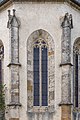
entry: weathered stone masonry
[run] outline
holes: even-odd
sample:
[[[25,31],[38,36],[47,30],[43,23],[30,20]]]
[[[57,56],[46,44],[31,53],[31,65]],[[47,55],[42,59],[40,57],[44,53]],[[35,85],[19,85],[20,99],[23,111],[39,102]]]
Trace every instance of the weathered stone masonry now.
[[[54,46],[54,42],[52,38],[48,32],[44,30],[40,29],[35,31],[29,36],[29,37],[27,41],[27,86],[29,87],[27,87],[28,106],[27,105],[28,111],[28,115],[30,120],[49,120],[53,119],[53,115],[55,110],[55,55]],[[33,46],[36,40],[43,40],[47,43],[48,47],[47,45],[48,49],[48,106],[33,106]]]
[[[61,23],[62,29],[62,50],[61,65],[60,65],[62,68],[62,80],[61,85],[62,85],[61,89],[62,93],[61,97],[62,99],[61,104],[60,102],[62,112],[61,119],[62,120],[71,120],[71,65],[72,67],[71,60],[71,28],[73,27],[72,24],[72,15],[70,15],[67,13],[66,13],[63,20],[62,25]]]
[[[19,25],[20,25],[18,20],[15,15],[15,10],[13,10],[13,15],[10,15],[10,11],[9,9],[8,14],[9,18],[7,26],[9,28],[10,36],[10,64],[8,66],[10,70],[11,87],[11,91],[10,89],[11,95],[11,100],[9,105],[10,107],[10,118],[11,116],[10,120],[16,119],[18,120],[19,118],[19,107],[17,106],[20,106],[19,95],[19,69],[20,65],[19,60]],[[15,110],[14,107],[14,106],[16,106]]]

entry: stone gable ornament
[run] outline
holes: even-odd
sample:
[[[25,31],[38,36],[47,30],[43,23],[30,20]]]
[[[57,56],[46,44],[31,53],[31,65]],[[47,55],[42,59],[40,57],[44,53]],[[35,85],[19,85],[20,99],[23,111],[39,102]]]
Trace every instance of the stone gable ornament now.
[[[70,13],[70,15],[67,13],[66,13],[63,19],[61,26],[64,28],[64,27],[68,27],[73,28],[72,15]]]
[[[7,28],[11,28],[11,26],[14,27],[19,27],[20,26],[20,22],[16,16],[15,13],[15,11],[17,10],[13,9],[13,15],[10,14],[10,10],[8,10],[8,17],[9,19],[7,24]]]

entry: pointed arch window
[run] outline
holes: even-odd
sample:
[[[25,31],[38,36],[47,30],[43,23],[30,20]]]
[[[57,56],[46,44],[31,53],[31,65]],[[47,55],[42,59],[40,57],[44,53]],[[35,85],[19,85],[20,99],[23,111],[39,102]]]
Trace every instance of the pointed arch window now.
[[[78,54],[75,54],[75,107],[78,107]]]
[[[29,36],[27,43],[27,94],[28,92],[27,96],[28,100],[27,99],[28,105],[27,103],[28,112],[47,112],[45,111],[53,112],[55,107],[55,47],[53,39],[50,34],[47,31],[40,29],[35,31]]]
[[[3,80],[3,64],[4,52],[4,48],[2,44],[0,46],[0,84],[2,84]]]
[[[34,98],[33,102],[34,106],[47,106],[48,104],[48,57],[47,55],[48,49],[47,45],[45,41],[41,39],[37,40],[34,44],[33,49],[33,72],[34,70],[33,76],[34,86],[33,84],[34,88],[34,92],[33,94]]]
[[[74,48],[73,46],[74,49],[73,54],[74,52],[73,56],[74,60],[73,58],[74,72],[74,77],[73,75],[74,79],[74,90],[73,88],[74,92],[74,107],[78,107],[76,108],[80,107],[80,93],[79,95],[80,91],[80,42],[78,39],[74,44]]]

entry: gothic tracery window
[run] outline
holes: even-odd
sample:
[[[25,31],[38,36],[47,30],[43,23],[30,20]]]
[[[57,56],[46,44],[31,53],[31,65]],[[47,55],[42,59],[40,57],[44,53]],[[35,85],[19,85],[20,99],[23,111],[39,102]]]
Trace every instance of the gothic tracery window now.
[[[35,112],[40,112],[40,110],[44,112],[46,111],[46,109],[51,112],[52,111],[53,113],[55,106],[55,57],[54,46],[54,42],[52,38],[48,32],[44,30],[40,29],[35,31],[29,36],[27,43],[27,94],[28,99],[27,101],[28,105],[27,103],[28,112],[32,112],[31,111]],[[36,106],[38,107],[35,107]]]
[[[34,48],[33,53],[34,53],[33,60],[33,64],[34,68],[33,66],[34,75],[33,73],[34,78],[33,82],[34,80],[34,106],[47,106],[48,104],[48,82],[47,78],[48,74],[47,70],[48,72],[47,63],[48,58],[47,60],[48,56],[47,58],[47,52],[48,48],[47,50],[47,45],[45,41],[41,39],[37,40],[34,44],[34,46],[33,50]]]
[[[1,85],[3,81],[3,64],[4,52],[4,48],[2,43],[1,41],[0,48],[0,81]]]
[[[73,57],[74,59],[73,58],[74,70],[74,107],[80,107],[80,94],[79,96],[80,90],[80,40],[78,40],[74,43],[74,48],[72,49],[74,49],[73,53]]]

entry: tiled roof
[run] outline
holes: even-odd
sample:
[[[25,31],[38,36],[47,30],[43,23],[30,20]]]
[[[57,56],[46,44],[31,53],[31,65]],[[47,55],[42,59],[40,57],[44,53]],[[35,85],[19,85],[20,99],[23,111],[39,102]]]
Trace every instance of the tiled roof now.
[[[0,4],[1,3],[6,0],[0,0]]]
[[[80,5],[80,0],[70,0],[73,2],[79,5]]]
[[[0,6],[4,4],[6,2],[10,0],[0,0]]]

